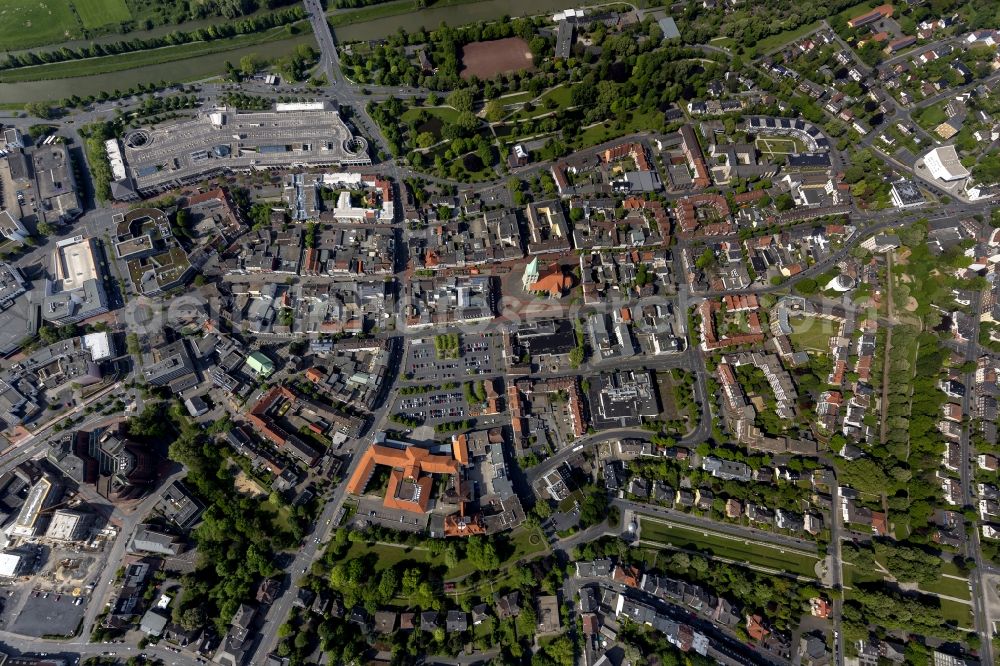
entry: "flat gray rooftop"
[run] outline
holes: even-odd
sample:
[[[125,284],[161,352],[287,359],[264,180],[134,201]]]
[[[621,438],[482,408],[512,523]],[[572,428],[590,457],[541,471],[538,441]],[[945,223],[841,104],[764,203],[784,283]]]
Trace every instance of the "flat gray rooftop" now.
[[[302,166],[371,164],[366,151],[351,152],[348,147],[354,138],[337,111],[329,109],[239,112],[234,110],[221,110],[203,113],[195,118],[149,130],[137,130],[123,139],[127,172],[135,180],[138,191],[150,191],[178,182],[186,182],[220,169],[244,170],[254,168]]]

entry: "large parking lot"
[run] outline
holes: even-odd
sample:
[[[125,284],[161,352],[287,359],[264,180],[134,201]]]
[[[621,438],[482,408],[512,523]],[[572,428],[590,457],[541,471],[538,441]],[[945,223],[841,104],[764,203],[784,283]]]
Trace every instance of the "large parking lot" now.
[[[70,636],[75,634],[85,613],[86,603],[84,597],[74,597],[69,594],[63,594],[34,590],[28,594],[10,630],[16,633],[35,637],[52,636]]]
[[[401,396],[394,408],[394,413],[423,421],[425,425],[433,426],[442,422],[465,419],[468,407],[462,389],[456,389],[447,391],[430,393],[418,395]]]
[[[460,344],[458,358],[439,358],[435,345],[435,336],[431,335],[411,340],[407,354],[404,371],[407,379],[418,382],[440,382],[455,381],[460,382],[479,375],[495,374],[502,365],[502,343],[498,333],[486,332],[471,334],[459,334]]]

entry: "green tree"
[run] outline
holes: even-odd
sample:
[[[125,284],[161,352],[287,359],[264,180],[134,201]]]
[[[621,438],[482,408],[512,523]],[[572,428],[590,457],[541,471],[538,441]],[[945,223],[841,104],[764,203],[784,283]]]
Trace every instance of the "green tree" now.
[[[466,549],[466,555],[475,568],[485,571],[492,571],[498,569],[500,565],[500,559],[495,547],[490,541],[478,536],[474,536],[469,538]]]
[[[258,62],[255,53],[250,53],[241,57],[240,62],[240,72],[245,76],[249,77],[256,73],[258,66]]]
[[[473,107],[474,98],[471,89],[467,88],[463,88],[454,91],[447,96],[447,104],[460,112],[471,112]]]
[[[815,294],[817,292],[819,287],[815,279],[809,278],[803,278],[795,283],[793,289],[801,295],[808,296]]]
[[[486,104],[485,111],[485,116],[488,121],[494,123],[500,121],[504,115],[504,105],[500,99],[493,99]]]
[[[52,107],[48,103],[42,102],[30,102],[23,107],[29,115],[48,120],[55,117],[55,113]]]

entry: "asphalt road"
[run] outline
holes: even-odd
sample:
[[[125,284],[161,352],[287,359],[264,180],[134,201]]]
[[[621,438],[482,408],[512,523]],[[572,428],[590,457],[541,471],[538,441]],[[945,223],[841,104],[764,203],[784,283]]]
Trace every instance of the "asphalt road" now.
[[[982,555],[980,521],[974,519],[972,523],[971,538],[966,541],[967,554],[974,559],[976,566],[970,574],[970,584],[973,591],[972,597],[973,611],[975,629],[980,636],[991,636],[993,629],[985,587],[986,581],[983,575],[985,561]],[[976,499],[975,478],[972,460],[977,456],[971,444],[971,431],[974,426],[972,422],[968,421],[964,424],[960,441],[961,453],[961,462],[960,475],[965,506],[973,505]],[[980,321],[978,316],[973,316],[973,328],[965,347],[964,354],[966,362],[975,362],[978,356]],[[974,384],[974,371],[969,371],[961,379],[966,388],[962,401],[963,414],[972,414],[972,388]],[[982,663],[993,663],[993,646],[991,640],[983,640],[980,647]],[[976,292],[972,299],[971,310],[974,314],[980,312],[982,301],[982,292]]]
[[[80,662],[90,657],[113,656],[124,659],[142,654],[162,660],[167,666],[197,666],[199,663],[194,656],[183,652],[175,652],[159,645],[149,645],[141,650],[136,646],[120,644],[90,644],[80,639],[65,641],[29,638],[0,630],[0,642],[6,650],[11,650],[21,653],[30,653],[34,655],[45,654],[52,657],[61,656],[71,664],[75,663],[72,658],[78,658]]]

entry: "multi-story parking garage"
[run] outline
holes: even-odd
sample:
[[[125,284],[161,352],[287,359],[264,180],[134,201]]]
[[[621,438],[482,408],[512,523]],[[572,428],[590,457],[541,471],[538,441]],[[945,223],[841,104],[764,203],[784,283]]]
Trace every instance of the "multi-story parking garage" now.
[[[365,139],[353,135],[337,111],[324,102],[294,104],[277,104],[274,111],[240,111],[222,108],[199,114],[196,118],[151,129],[137,129],[121,139],[107,142],[108,155],[114,172],[112,194],[118,200],[129,200],[185,185],[224,171],[241,171],[303,167],[364,165],[371,164]]]

